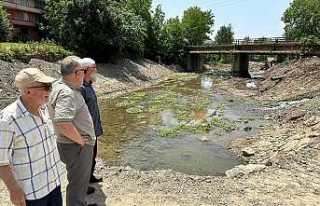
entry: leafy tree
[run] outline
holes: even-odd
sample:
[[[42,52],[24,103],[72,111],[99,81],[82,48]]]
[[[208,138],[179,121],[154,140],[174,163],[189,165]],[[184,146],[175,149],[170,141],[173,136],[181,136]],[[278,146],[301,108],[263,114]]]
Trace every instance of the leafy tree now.
[[[5,41],[7,40],[12,29],[12,25],[10,23],[8,18],[7,13],[3,7],[2,4],[2,2],[0,2],[0,41]]]
[[[218,44],[232,44],[234,40],[234,32],[233,32],[231,24],[227,25],[229,26],[221,26],[217,33],[215,37],[215,42]]]
[[[157,6],[153,12],[152,7],[152,0],[128,0],[127,3],[127,8],[132,11],[137,15],[140,16],[145,23],[146,25],[146,37],[144,42],[145,46],[145,56],[152,59],[155,59],[155,57],[161,55],[161,51],[163,50],[163,43],[161,40],[161,34],[164,24],[165,15],[163,11],[162,10],[160,5]]]
[[[61,43],[68,48],[76,51],[81,54],[95,57],[96,59],[104,61],[116,56],[127,55],[138,57],[143,55],[145,32],[145,25],[141,18],[126,8],[125,1],[107,0],[93,0],[89,1],[77,0],[49,0],[46,5],[46,11],[45,19],[47,23],[42,29],[46,29],[50,37]]]
[[[168,63],[181,63],[183,60],[183,51],[184,47],[186,44],[184,36],[184,31],[183,26],[179,18],[177,17],[175,18],[170,18],[165,24],[163,31],[163,36],[162,34],[164,45],[164,53],[163,51],[164,60]]]
[[[293,0],[289,8],[285,12],[282,19],[285,24],[285,36],[289,38],[296,39],[301,39],[309,36],[313,36],[319,38],[320,38],[320,0]]]
[[[206,11],[202,11],[200,8],[195,6],[196,7],[191,7],[185,11],[182,19],[182,23],[184,28],[184,34],[186,38],[190,43],[194,45],[198,44],[202,44],[204,41],[209,39],[209,35],[214,31],[212,30],[214,23],[214,16],[211,10]]]

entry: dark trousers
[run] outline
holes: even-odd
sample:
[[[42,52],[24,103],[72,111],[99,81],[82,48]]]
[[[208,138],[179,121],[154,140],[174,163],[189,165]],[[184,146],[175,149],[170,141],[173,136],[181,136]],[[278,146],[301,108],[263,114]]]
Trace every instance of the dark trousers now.
[[[95,144],[93,150],[93,156],[92,163],[91,174],[90,178],[93,178],[95,168],[96,164],[97,149],[97,139],[96,137]]]
[[[61,189],[60,186],[59,186],[51,192],[46,196],[38,200],[27,200],[26,203],[27,206],[61,206],[63,205]]]
[[[87,194],[87,190],[89,185],[90,174],[92,166],[92,162],[93,146],[89,145],[85,145],[82,150],[78,144],[66,144],[58,143],[57,145],[61,160],[66,164],[68,182],[66,194],[66,206],[86,206],[87,204],[85,198]]]

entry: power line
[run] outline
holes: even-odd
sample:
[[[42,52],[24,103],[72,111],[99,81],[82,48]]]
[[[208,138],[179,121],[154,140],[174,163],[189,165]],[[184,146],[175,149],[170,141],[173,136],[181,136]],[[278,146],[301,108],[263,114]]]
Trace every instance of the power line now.
[[[227,1],[226,0],[222,1],[215,3],[205,5],[205,6],[210,7],[214,8],[212,9],[218,8],[222,8],[226,7],[233,6],[243,3],[245,1],[249,1],[247,0],[231,0]]]

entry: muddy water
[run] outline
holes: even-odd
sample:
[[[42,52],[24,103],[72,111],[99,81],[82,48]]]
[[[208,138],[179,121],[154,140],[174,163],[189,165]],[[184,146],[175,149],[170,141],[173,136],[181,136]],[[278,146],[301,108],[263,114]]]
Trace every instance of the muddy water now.
[[[168,81],[149,89],[118,98],[105,101],[101,105],[101,110],[105,134],[100,140],[99,150],[102,157],[109,165],[127,165],[137,169],[145,170],[160,169],[170,169],[188,174],[203,175],[223,175],[225,171],[240,163],[238,159],[224,147],[233,138],[256,134],[263,123],[262,115],[253,110],[256,106],[255,102],[229,95],[215,88],[218,81],[215,77],[203,75],[195,79],[189,80],[174,80]]]

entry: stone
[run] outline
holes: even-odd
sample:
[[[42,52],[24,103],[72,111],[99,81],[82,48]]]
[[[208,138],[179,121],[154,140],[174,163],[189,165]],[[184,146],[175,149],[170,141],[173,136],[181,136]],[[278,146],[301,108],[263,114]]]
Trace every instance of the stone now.
[[[250,126],[248,126],[244,128],[244,131],[248,132],[252,130],[252,127]]]
[[[204,142],[208,142],[210,140],[206,137],[202,137],[201,136],[200,141]]]
[[[246,157],[250,157],[255,155],[255,151],[251,148],[245,148],[241,150],[242,154],[242,156]]]
[[[313,116],[311,117],[307,120],[304,122],[304,126],[305,125],[309,127],[311,127],[317,125],[319,122],[320,124],[320,117],[316,116]]]
[[[261,164],[250,164],[246,165],[241,165],[237,166],[232,169],[226,171],[225,173],[228,178],[240,177],[243,176],[248,175],[252,173],[258,172],[263,170],[267,167],[265,165]]]

